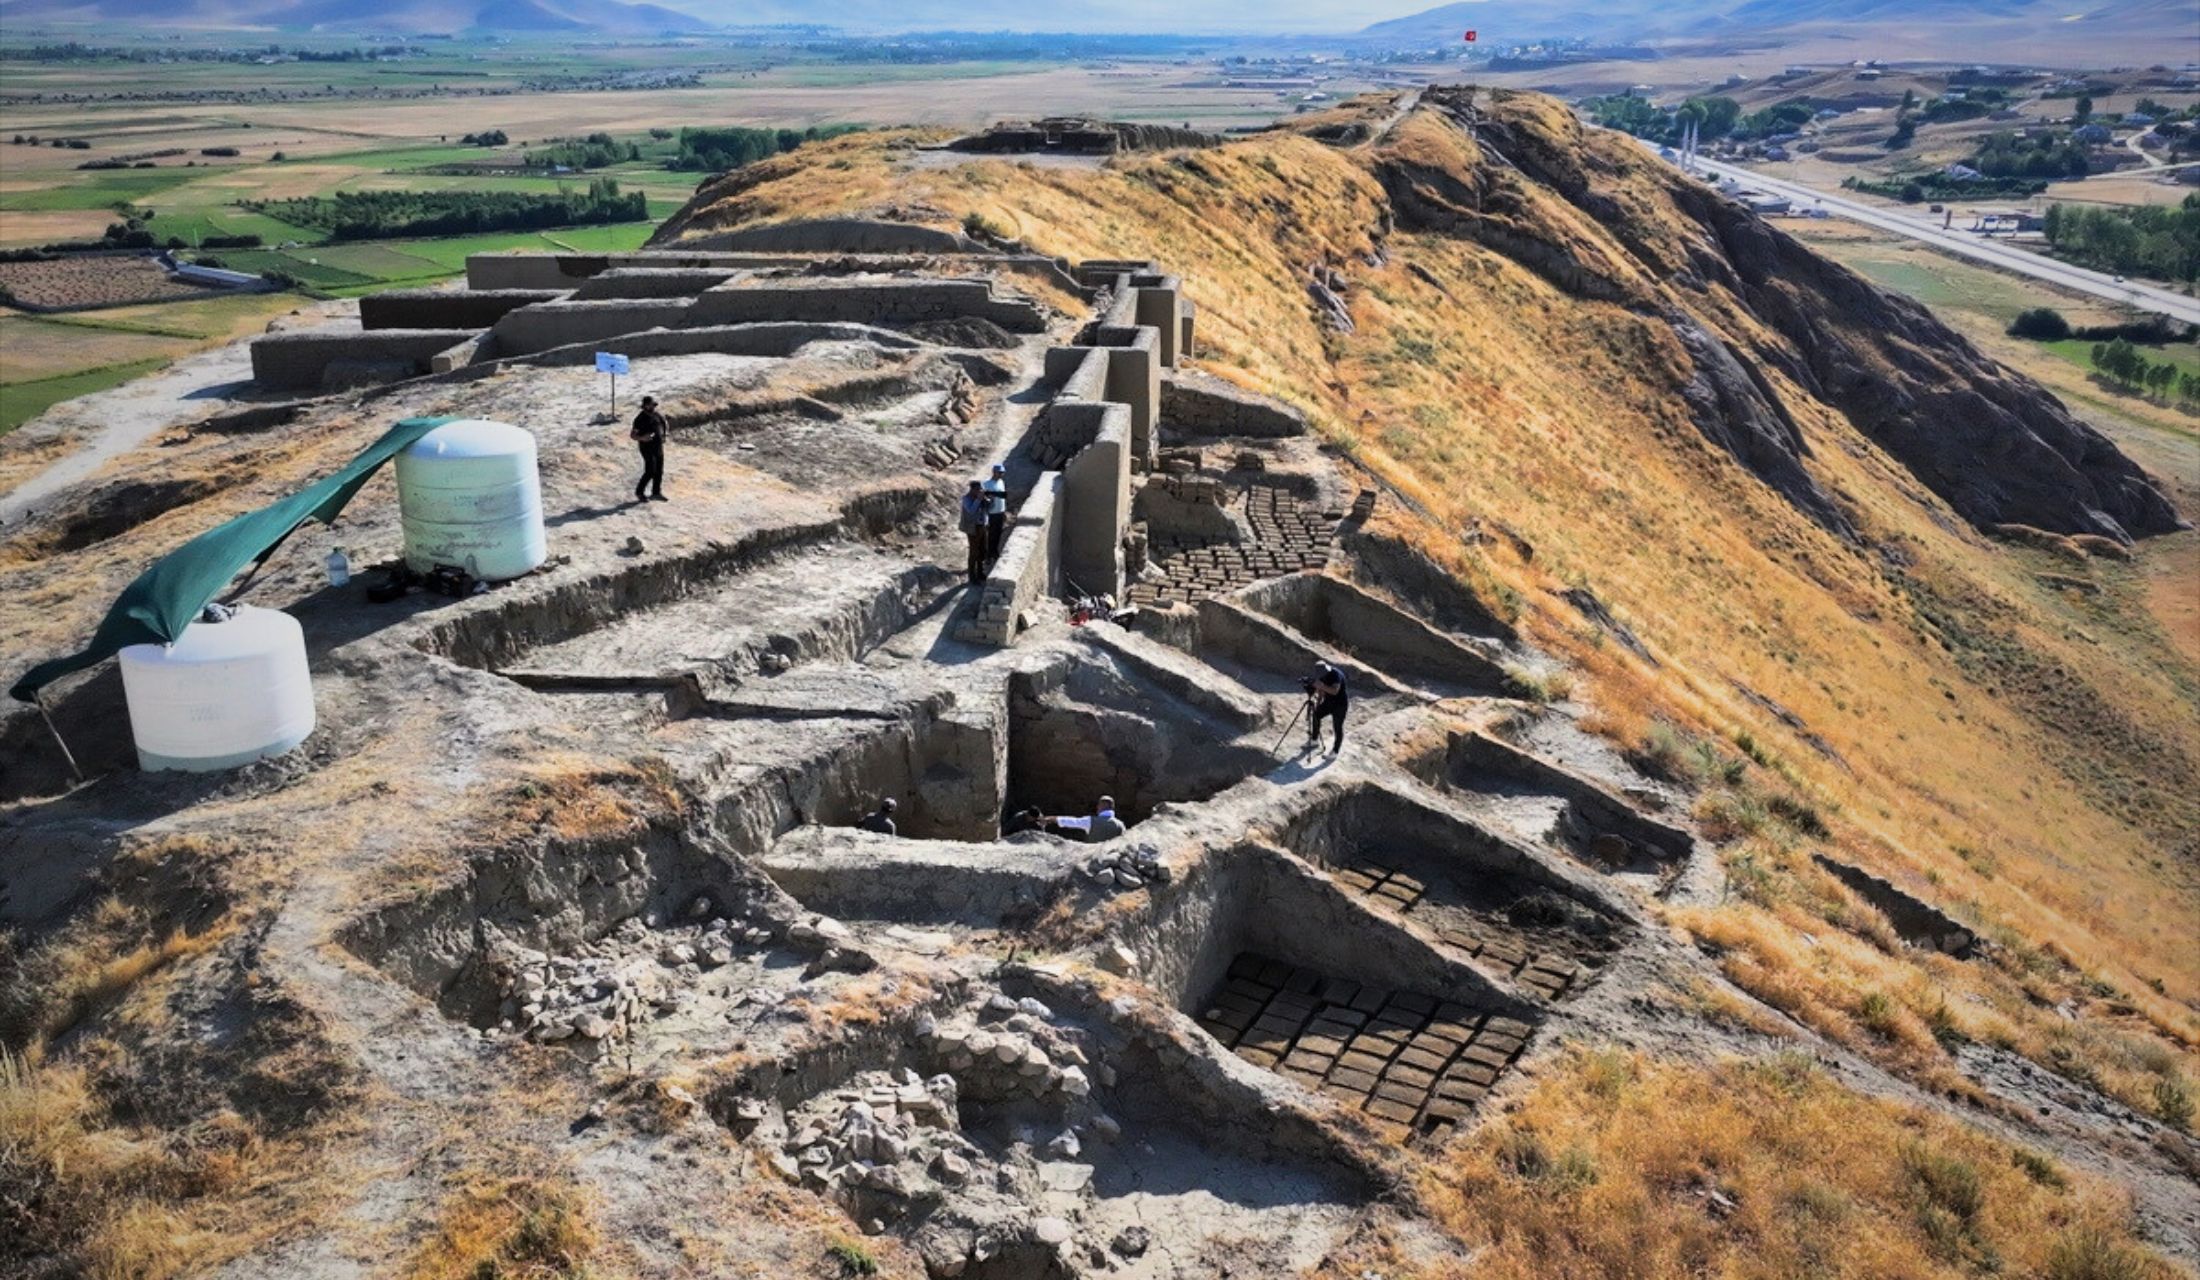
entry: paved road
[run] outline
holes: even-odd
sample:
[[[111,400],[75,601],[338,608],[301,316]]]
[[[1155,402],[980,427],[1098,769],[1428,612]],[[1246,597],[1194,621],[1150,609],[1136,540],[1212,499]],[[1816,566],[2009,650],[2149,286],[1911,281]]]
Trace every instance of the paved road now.
[[[1903,235],[1941,251],[1982,261],[2065,289],[2163,315],[2184,323],[2200,324],[2200,300],[2136,282],[2117,282],[2111,275],[2068,264],[1966,231],[1941,229],[1938,215],[1915,215],[1771,177],[1752,170],[1698,158],[1698,167],[1715,177],[1731,177],[1746,186],[1790,199],[1800,208],[1822,207],[1832,215]]]

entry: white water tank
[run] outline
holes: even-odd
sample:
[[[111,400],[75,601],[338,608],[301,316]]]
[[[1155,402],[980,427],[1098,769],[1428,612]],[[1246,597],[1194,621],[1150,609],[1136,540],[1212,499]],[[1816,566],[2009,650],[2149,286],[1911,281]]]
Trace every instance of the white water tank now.
[[[547,556],[534,435],[516,426],[482,419],[463,419],[435,427],[398,455],[396,462],[405,562],[415,572],[426,572],[439,564],[462,566],[478,580],[500,581],[518,577],[540,565]]]
[[[241,606],[225,621],[194,620],[173,645],[144,643],[124,647],[118,654],[130,724],[142,769],[203,772],[230,768],[297,747],[315,728],[315,708],[302,629],[296,619],[278,610]]]

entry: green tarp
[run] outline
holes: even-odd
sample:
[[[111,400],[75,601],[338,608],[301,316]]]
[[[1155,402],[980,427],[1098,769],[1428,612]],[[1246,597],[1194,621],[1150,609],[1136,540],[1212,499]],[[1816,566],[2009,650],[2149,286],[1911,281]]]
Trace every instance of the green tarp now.
[[[299,526],[312,518],[331,524],[354,494],[384,463],[432,429],[455,419],[431,417],[402,420],[340,470],[305,489],[266,507],[234,518],[186,543],[151,566],[121,593],[83,651],[42,663],[25,673],[9,690],[16,700],[33,701],[39,688],[70,673],[92,666],[130,645],[140,643],[172,644],[245,566],[262,562]]]

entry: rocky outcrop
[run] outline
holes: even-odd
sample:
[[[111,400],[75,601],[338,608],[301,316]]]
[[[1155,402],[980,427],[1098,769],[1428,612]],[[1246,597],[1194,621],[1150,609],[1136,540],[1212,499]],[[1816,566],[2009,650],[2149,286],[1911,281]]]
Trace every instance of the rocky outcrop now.
[[[1767,365],[1836,410],[1964,518],[1979,526],[2012,523],[2121,541],[2188,527],[2155,480],[2037,384],[1996,363],[1920,306],[1818,255],[1730,199],[1663,168],[1629,139],[1592,134],[1548,98],[1498,93],[1479,106],[1471,90],[1430,89],[1420,112],[1442,131],[1409,121],[1387,142],[1375,165],[1403,228],[1462,236],[1503,255],[1573,296],[1664,317],[1687,352],[1694,371],[1678,391],[1704,436],[1824,527],[1847,538],[1855,533],[1848,517],[1804,466],[1811,445],[1762,372]]]
[[[1877,288],[1732,204],[1698,191],[1681,192],[1724,249],[1741,295],[1753,311],[1790,341],[1798,358],[1790,370],[1801,384],[1835,407],[1972,523],[2020,523],[2064,533],[2104,535],[2118,540],[2186,527],[2154,479],[2037,384],[1990,360],[1913,301]]]
[[[1831,533],[1854,539],[1855,527],[1800,462],[1810,451],[1797,425],[1759,370],[1739,359],[1721,339],[1686,316],[1673,315],[1670,324],[1693,362],[1694,374],[1681,392],[1696,426],[1709,439]]]

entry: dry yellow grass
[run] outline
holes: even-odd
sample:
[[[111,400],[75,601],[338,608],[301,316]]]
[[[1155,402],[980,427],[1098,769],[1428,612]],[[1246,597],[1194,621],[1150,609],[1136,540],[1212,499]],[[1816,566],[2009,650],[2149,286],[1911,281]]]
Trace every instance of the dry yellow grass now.
[[[1696,1067],[1656,1063],[1615,1051],[1577,1053],[1502,1118],[1434,1156],[1416,1188],[1440,1226],[1478,1249],[1471,1259],[1395,1263],[1385,1275],[1503,1280],[1549,1277],[1819,1277],[1903,1280],[2000,1273],[2056,1279],[2172,1280],[2177,1273],[2133,1239],[2124,1200],[2036,1153],[2008,1146],[1938,1116],[1856,1094],[1824,1078],[1801,1054]]]
[[[456,1177],[439,1211],[433,1231],[412,1255],[400,1274],[407,1280],[557,1280],[589,1276],[587,1262],[601,1243],[587,1195],[567,1177],[556,1175],[489,1174],[475,1171]]]

